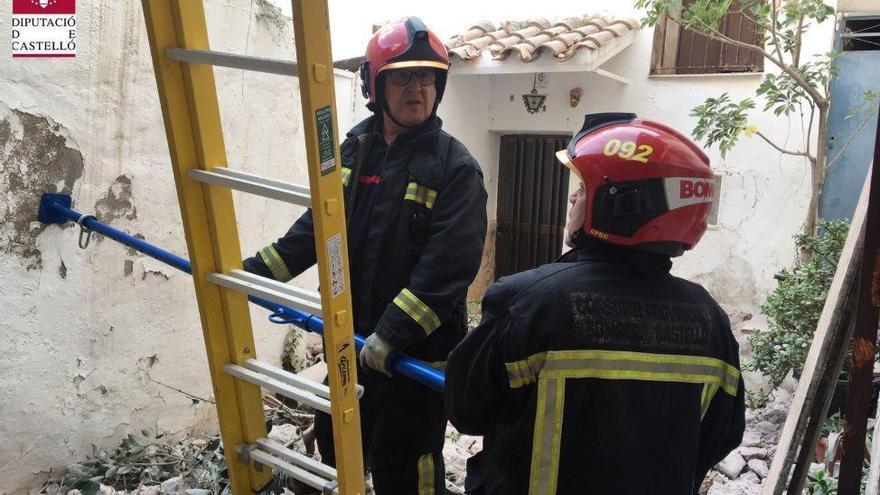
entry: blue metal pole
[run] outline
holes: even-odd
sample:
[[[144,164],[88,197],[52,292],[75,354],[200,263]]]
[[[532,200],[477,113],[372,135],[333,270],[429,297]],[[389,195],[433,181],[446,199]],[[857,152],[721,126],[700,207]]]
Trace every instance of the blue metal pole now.
[[[39,220],[45,223],[55,223],[62,224],[69,220],[80,224],[88,229],[99,233],[186,273],[191,274],[191,265],[188,260],[100,222],[95,217],[78,213],[70,208],[70,197],[65,195],[51,194],[44,194],[41,200],[39,215]],[[399,354],[391,358],[389,365],[394,371],[442,393],[445,381],[443,372],[427,365],[423,362],[404,355]],[[323,321],[321,317],[313,315],[257,297],[249,296],[250,301],[273,312],[269,319],[275,323],[290,323],[308,331],[323,334]],[[355,343],[358,350],[364,345],[365,338],[354,333]]]

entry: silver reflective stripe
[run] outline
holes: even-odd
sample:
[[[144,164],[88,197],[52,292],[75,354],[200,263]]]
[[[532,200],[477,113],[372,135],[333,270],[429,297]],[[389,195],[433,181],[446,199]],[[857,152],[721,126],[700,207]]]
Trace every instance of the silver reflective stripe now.
[[[712,400],[719,389],[718,385],[712,384],[703,384],[703,390],[701,396],[701,421],[708,410]]]
[[[529,495],[542,495],[556,493],[559,463],[559,457],[561,445],[565,387],[565,379],[561,378],[542,379],[538,382],[538,401],[536,411],[531,470]]]
[[[698,356],[654,354],[624,351],[584,350],[563,350],[538,353],[519,361],[505,363],[512,389],[537,382],[537,393],[530,474],[529,495],[543,495],[556,493],[563,427],[565,386],[567,379],[588,378],[641,380],[647,381],[702,384],[700,408],[702,419],[719,388],[735,397],[739,384],[739,370],[720,359]]]
[[[420,299],[405,287],[392,302],[396,305],[408,315],[422,327],[428,336],[441,325],[439,317]]]
[[[531,356],[526,359],[510,363],[505,363],[508,372],[511,388],[517,388],[530,383],[534,383],[543,366],[544,361],[548,353],[543,352]]]
[[[418,461],[418,495],[435,495],[435,485],[434,476],[435,478],[433,453],[421,455]]]
[[[696,383],[702,383],[719,381],[719,385],[736,388],[737,381],[729,382],[734,378],[728,374],[720,367],[716,365],[667,362],[650,362],[623,360],[610,360],[591,358],[578,360],[549,360],[544,363],[542,372],[550,375],[561,374],[567,377],[589,377],[627,379],[642,379]]]
[[[564,350],[538,353],[526,359],[506,364],[511,388],[517,388],[533,382],[539,377],[556,378],[590,378],[623,379],[690,383],[704,383],[715,384],[732,396],[737,394],[740,373],[735,367],[719,359],[699,356],[658,354],[623,351],[585,350]]]
[[[260,250],[259,253],[264,262],[270,270],[275,281],[286,282],[293,278],[284,262],[273,245],[269,245]]]
[[[425,206],[430,209],[432,209],[436,200],[437,192],[434,190],[415,182],[409,182],[404,199],[414,201]]]

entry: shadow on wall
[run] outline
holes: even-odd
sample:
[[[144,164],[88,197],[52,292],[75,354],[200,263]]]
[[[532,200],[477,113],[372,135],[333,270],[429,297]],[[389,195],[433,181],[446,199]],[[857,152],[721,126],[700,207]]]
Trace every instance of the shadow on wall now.
[[[756,306],[760,304],[756,287],[753,269],[747,260],[737,256],[731,256],[724,260],[723,268],[718,268],[711,271],[694,275],[689,279],[700,284],[717,300],[723,304],[741,305],[744,301],[749,301]]]
[[[68,129],[46,117],[9,108],[0,101],[0,193],[4,199],[0,203],[0,252],[18,257],[27,270],[42,269],[42,254],[36,247],[36,237],[47,227],[35,221],[41,194],[45,192],[71,194],[75,182],[82,177],[84,168],[82,155],[70,138]]]

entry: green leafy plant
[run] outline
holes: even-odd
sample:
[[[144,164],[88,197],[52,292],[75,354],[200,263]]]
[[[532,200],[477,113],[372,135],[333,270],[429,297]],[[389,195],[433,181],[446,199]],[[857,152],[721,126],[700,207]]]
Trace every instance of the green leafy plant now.
[[[710,145],[717,144],[723,156],[738,142],[740,130],[746,127],[748,118],[748,110],[755,108],[755,102],[748,98],[737,103],[730,100],[728,93],[724,93],[716,98],[709,98],[702,104],[696,107],[691,111],[691,115],[698,117],[698,123],[692,132],[693,136],[699,140],[703,140]]]
[[[835,272],[837,263],[845,242],[849,226],[849,221],[820,221],[818,235],[798,234],[795,241],[799,251],[808,250],[816,254],[808,259],[799,257],[792,268],[784,270],[777,276],[781,281],[760,308],[769,318],[769,331],[755,333],[749,339],[752,349],[753,360],[746,365],[748,369],[759,371],[768,376],[773,387],[778,386],[790,370],[801,370],[805,360]]]
[[[803,492],[806,495],[837,495],[837,480],[823,470],[814,470],[808,474],[808,483]]]
[[[752,410],[764,408],[768,404],[772,397],[770,393],[760,389],[758,390],[747,390],[745,396],[746,407]]]
[[[764,102],[763,111],[782,117],[796,116],[800,119],[804,145],[799,150],[778,144],[748,120],[749,112],[758,107],[755,97],[733,102],[727,93],[709,99],[691,110],[691,116],[698,118],[692,135],[708,147],[717,145],[723,157],[736,145],[741,135],[756,136],[782,154],[802,158],[811,171],[811,195],[803,230],[807,233],[816,233],[818,204],[826,173],[861,129],[876,116],[877,93],[869,91],[863,94],[864,103],[850,109],[850,116],[860,116],[864,121],[833,157],[827,156],[826,135],[831,99],[830,82],[835,73],[834,60],[836,53],[823,54],[807,59],[802,55],[803,36],[812,27],[832,18],[835,9],[821,0],[695,0],[687,2],[680,0],[635,0],[635,6],[645,11],[643,26],[654,26],[664,19],[717,41],[756,53],[777,69],[778,73],[767,72],[756,92],[756,97]],[[729,37],[721,28],[727,14],[737,14],[756,24],[758,33],[754,42],[745,42]]]

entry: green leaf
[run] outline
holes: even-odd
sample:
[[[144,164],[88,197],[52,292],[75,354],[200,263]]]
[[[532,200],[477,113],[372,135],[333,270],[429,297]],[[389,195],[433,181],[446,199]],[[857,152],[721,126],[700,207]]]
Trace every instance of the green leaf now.
[[[748,119],[748,110],[755,108],[754,100],[747,98],[738,102],[731,101],[727,93],[715,98],[707,98],[703,104],[692,109],[690,115],[698,118],[697,124],[692,132],[695,139],[702,141],[708,148],[717,144],[723,157],[735,145],[741,132],[745,129]]]

